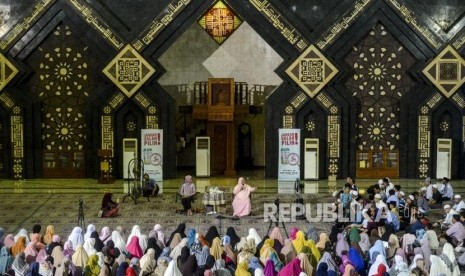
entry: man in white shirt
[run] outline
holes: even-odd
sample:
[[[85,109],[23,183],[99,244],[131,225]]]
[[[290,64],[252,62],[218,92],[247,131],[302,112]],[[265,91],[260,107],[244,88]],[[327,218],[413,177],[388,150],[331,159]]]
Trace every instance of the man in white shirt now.
[[[443,200],[448,201],[446,200],[451,200],[454,194],[453,191],[453,189],[450,183],[448,182],[450,181],[447,177],[443,177],[443,186],[441,190],[440,191],[443,196]]]
[[[444,206],[445,216],[444,220],[442,220],[438,221],[438,225],[440,222],[441,228],[442,229],[447,229],[451,226],[452,222],[452,216],[458,213],[453,209],[451,209],[451,206],[447,204]]]
[[[454,201],[455,205],[452,208],[459,214],[461,209],[465,209],[465,203],[462,199],[461,195],[457,194],[454,197]]]
[[[426,198],[428,201],[432,199],[433,195],[433,188],[431,180],[430,176],[429,178],[428,176],[425,180],[424,184],[426,188]]]

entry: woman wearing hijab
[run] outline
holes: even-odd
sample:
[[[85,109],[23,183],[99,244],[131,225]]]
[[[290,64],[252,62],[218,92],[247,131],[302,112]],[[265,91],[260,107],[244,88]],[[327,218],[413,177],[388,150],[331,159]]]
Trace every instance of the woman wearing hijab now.
[[[101,229],[101,234],[100,232],[99,238],[103,243],[105,246],[107,243],[107,241],[111,240],[111,237],[112,233],[109,227],[107,226],[106,226]]]
[[[132,237],[129,243],[126,247],[127,252],[129,252],[131,260],[133,257],[140,258],[143,256],[143,252],[139,244],[139,240],[138,236],[132,236]]]
[[[40,266],[41,265],[37,262],[34,262],[29,265],[28,273],[27,271],[26,276],[40,276],[39,272]]]
[[[382,241],[381,240],[377,240],[379,241],[376,241],[373,247],[369,250],[370,264],[374,262],[376,258],[376,257],[377,254],[374,253],[378,252],[378,254],[384,256],[382,257],[386,258],[386,254],[384,245]]]
[[[144,253],[146,252],[148,240],[147,235],[141,235],[139,238],[139,244],[141,248]]]
[[[250,227],[248,234],[249,235],[245,238],[248,240],[253,239],[255,241],[255,245],[257,245],[262,241],[261,237],[258,234],[256,230],[257,229],[251,228]]]
[[[230,238],[230,243],[233,249],[237,248],[236,247],[236,244],[240,241],[240,237],[237,234],[234,228],[229,226],[226,232],[226,236],[227,234]]]
[[[129,265],[126,261],[125,261],[121,263],[120,263],[117,270],[116,275],[117,276],[125,276],[126,274],[127,269],[128,271]]]
[[[92,255],[89,259],[86,266],[85,267],[84,272],[84,276],[98,276],[100,272],[100,267],[98,263],[99,259],[100,258],[96,255]]]
[[[164,271],[164,276],[182,276],[182,274],[178,268],[176,264],[175,260],[171,260],[169,263],[167,268],[165,272]]]
[[[299,275],[302,271],[300,267],[300,259],[298,258],[296,258],[293,260],[279,271],[278,276],[284,276]]]
[[[308,258],[306,254],[302,253],[300,253],[297,258],[300,260],[300,265],[301,271],[305,273],[307,275],[313,275],[313,271],[314,269],[312,265],[310,263]]]
[[[233,209],[233,216],[238,217],[242,217],[250,215],[251,210],[251,205],[250,194],[256,190],[256,188],[249,185],[245,183],[245,179],[243,177],[239,177],[237,185],[233,188],[234,199],[232,203]]]
[[[36,242],[30,242],[26,247],[24,250],[25,255],[27,264],[30,264],[36,261],[36,257],[38,254],[38,250],[36,247]]]
[[[157,231],[157,237],[156,237],[163,245],[164,247],[165,245],[165,238],[163,230],[164,230],[162,226],[160,224],[156,224],[156,226],[155,224],[153,230]]]
[[[24,276],[28,271],[29,267],[27,263],[26,264],[25,254],[22,252],[21,252],[17,254],[13,263],[12,264],[12,269],[14,270],[15,274],[15,276]],[[24,236],[24,240],[26,240],[25,238]]]
[[[72,261],[78,270],[82,272],[82,271],[87,264],[89,258],[83,246],[79,245],[76,249],[76,250],[72,257]]]
[[[1,248],[0,255],[0,275],[2,275],[6,273],[11,267],[15,259],[10,253],[10,248],[4,246]]]
[[[388,266],[384,255],[378,253],[374,262],[370,267],[368,276],[378,275],[381,272],[379,271],[384,265],[384,271],[382,272],[387,272],[385,271],[389,270],[389,266]]]
[[[233,263],[235,266],[237,263],[237,258],[236,254],[233,249],[230,243],[230,239],[229,236],[225,235],[223,238],[223,243],[222,241],[223,246],[223,250],[226,254],[225,259],[225,263],[228,264]]]
[[[89,224],[87,227],[87,229],[83,237],[84,238],[84,242],[88,240],[90,237],[91,239],[91,235],[96,229],[96,228],[94,224]]]
[[[186,246],[184,246],[181,250],[181,254],[178,256],[177,261],[177,266],[180,270],[182,266],[187,260],[190,255],[190,251],[188,247]]]
[[[286,239],[284,242],[284,247],[282,248],[280,253],[284,256],[284,261],[286,265],[288,263],[297,256],[297,253],[290,239]]]
[[[120,207],[118,203],[113,201],[112,198],[113,193],[105,193],[102,199],[101,208],[102,213],[102,217],[113,217],[118,216],[118,213],[120,209]]]
[[[248,270],[248,263],[246,262],[240,262],[237,267],[237,268],[235,272],[235,276],[251,276],[251,274]]]
[[[194,255],[188,255],[187,259],[182,264],[180,270],[183,276],[184,275],[196,275],[194,274],[197,270],[197,263],[196,259]]]
[[[64,244],[63,248],[63,252],[64,256],[68,257],[70,260],[73,254],[74,254],[74,250],[72,244],[72,242],[70,241],[66,241]]]
[[[337,237],[338,239],[338,241],[336,245],[336,252],[339,257],[342,258],[342,252],[344,251],[348,251],[349,249],[349,245],[345,237],[344,233],[339,233]]]
[[[355,248],[351,247],[349,250],[348,254],[348,258],[350,262],[359,273],[363,273],[361,272],[364,271],[365,267],[364,261],[362,256]]]
[[[61,240],[60,236],[55,234],[52,238],[52,242],[45,248],[48,255],[52,255],[50,254],[52,253],[54,248],[58,246],[59,247],[63,249],[62,247]]]
[[[319,240],[316,244],[317,248],[322,250],[323,249],[326,247],[326,243],[330,241],[329,238],[328,234],[323,232],[324,233],[320,233]]]
[[[6,235],[3,241],[4,246],[10,248],[14,245],[15,241],[14,243],[14,236],[13,234],[10,234]]]
[[[118,249],[122,254],[125,252],[127,252],[126,246],[126,242],[124,240],[121,236],[120,232],[119,232],[115,230],[115,231],[112,232],[111,239],[114,243],[115,248],[119,248]]]
[[[283,247],[284,245],[284,240],[279,228],[280,227],[274,227],[270,233],[269,232],[269,237],[272,239],[279,241],[279,242]]]
[[[317,275],[323,271],[327,273],[329,271],[333,271],[335,272],[337,268],[336,269],[336,264],[331,255],[329,252],[325,252],[319,262],[317,266]],[[321,269],[320,266],[323,266],[324,268],[325,269]],[[325,275],[327,274],[322,274]]]
[[[444,263],[447,263],[447,265],[450,271],[452,276],[456,276],[460,275],[460,272],[456,259],[453,246],[449,243],[445,243],[443,247],[442,255],[439,256]],[[444,255],[448,257],[444,259]],[[446,260],[448,259],[449,261]]]
[[[183,247],[187,246],[187,242],[188,240],[187,238],[183,238],[180,243],[176,245],[171,252],[169,256],[173,259],[176,260],[181,255],[182,249]]]
[[[217,236],[219,238],[220,236],[216,226],[210,226],[210,227],[207,232],[205,236],[205,239],[211,246],[213,241]]]
[[[147,249],[145,253],[147,253],[149,249],[153,249],[154,251],[155,260],[156,259],[158,259],[162,252],[162,248],[159,247],[157,242],[158,240],[154,237],[152,237],[148,239],[147,245]]]
[[[141,271],[140,276],[148,276],[155,275],[156,261],[155,250],[152,248],[148,248],[146,253],[140,260]]]
[[[189,248],[191,248],[195,240],[196,236],[196,230],[194,228],[190,228],[188,231],[187,236],[188,240],[188,244],[187,244]]]
[[[52,241],[53,235],[55,235],[55,230],[53,225],[48,225],[46,229],[46,232],[44,236],[43,237],[43,242],[47,245],[49,245]]]
[[[85,250],[88,256],[91,257],[91,256],[96,254],[97,252],[97,251],[94,247],[95,243],[95,239],[93,238],[88,238],[84,243],[83,247]]]
[[[316,229],[313,225],[310,225],[306,233],[306,239],[309,240],[313,240],[315,244],[319,242],[319,238],[318,233]]]
[[[92,239],[93,237],[95,242],[94,247],[97,252],[100,252],[104,246],[104,244],[100,239],[100,237],[97,231],[93,231],[90,236]]]
[[[215,260],[215,261],[222,258],[223,254],[223,249],[221,245],[221,240],[217,237],[215,237],[213,241],[212,245],[210,249],[210,255],[212,255]]]
[[[131,241],[132,237],[137,236],[139,240],[141,235],[141,233],[140,226],[138,225],[134,225],[132,228],[130,235],[128,237],[128,241],[127,239],[126,245],[128,245]]]
[[[76,250],[77,246],[81,245],[81,247],[84,243],[84,239],[82,235],[82,229],[79,227],[74,227],[72,231],[72,232],[68,238],[69,242],[70,240],[73,247],[73,250]],[[90,238],[90,234],[89,232],[89,236]]]
[[[360,233],[360,240],[359,245],[364,255],[370,250],[371,246],[369,239],[369,236],[365,232],[361,232],[363,233]]]
[[[276,276],[277,274],[277,273],[274,266],[274,262],[270,259],[268,259],[265,264],[264,271],[265,276]]]
[[[249,261],[249,270],[255,271],[253,270],[257,269],[262,269],[262,265],[260,261],[257,257],[253,256],[255,257],[252,257]]]
[[[170,237],[166,243],[165,244],[169,246],[173,238],[176,233],[179,233],[181,237],[181,239],[186,237],[185,231],[186,227],[186,224],[184,223],[180,223],[177,228],[171,233]]]
[[[274,240],[270,239],[266,239],[260,249],[257,248],[257,251],[259,251],[260,260],[262,263],[266,263],[266,261],[273,252],[276,253],[274,249]]]
[[[13,257],[17,258],[16,257],[19,253],[23,253],[26,247],[26,237],[22,236],[19,236],[17,240],[13,246],[11,248],[11,252],[13,256]]]

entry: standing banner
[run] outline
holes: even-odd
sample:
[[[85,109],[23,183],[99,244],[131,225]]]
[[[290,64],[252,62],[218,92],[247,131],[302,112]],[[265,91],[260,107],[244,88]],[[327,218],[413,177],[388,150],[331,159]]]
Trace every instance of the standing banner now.
[[[144,172],[148,174],[150,178],[152,178],[156,181],[163,181],[163,129],[141,129],[141,148],[142,152],[141,157],[144,163]]]
[[[289,180],[294,181],[298,178],[300,178],[300,129],[279,129],[279,154],[278,177],[279,180]]]

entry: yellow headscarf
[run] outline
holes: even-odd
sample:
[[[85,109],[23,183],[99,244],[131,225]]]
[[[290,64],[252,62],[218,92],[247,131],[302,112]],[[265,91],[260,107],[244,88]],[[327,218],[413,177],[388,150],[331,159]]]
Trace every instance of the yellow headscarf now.
[[[98,264],[99,259],[98,255],[94,254],[89,259],[86,267],[85,268],[85,276],[98,276],[100,272],[100,267]]]
[[[301,253],[303,249],[306,245],[307,241],[305,240],[305,236],[303,232],[299,230],[296,234],[296,238],[292,241],[292,243],[297,253]]]
[[[212,243],[212,245],[210,249],[210,254],[214,257],[215,261],[222,258],[223,250],[222,246],[221,245],[221,240],[217,237],[215,237]]]
[[[89,258],[85,250],[82,245],[78,245],[76,248],[76,250],[73,254],[72,257],[72,261],[75,266],[78,267],[84,268],[87,263],[89,259]],[[98,259],[98,256],[97,257]]]
[[[264,265],[266,262],[266,261],[273,252],[275,252],[274,247],[274,240],[270,239],[266,239],[261,249],[260,250],[260,260]]]
[[[248,270],[249,267],[247,262],[242,262],[240,263],[239,263],[235,272],[235,276],[251,276],[251,274]]]
[[[319,250],[315,244],[313,240],[308,240],[306,244],[310,249],[312,253],[312,254],[317,262],[320,260],[321,256],[321,254]]]
[[[46,229],[46,232],[43,238],[44,243],[48,245],[48,244],[52,243],[53,239],[53,235],[55,234],[55,230],[53,225],[48,225]]]

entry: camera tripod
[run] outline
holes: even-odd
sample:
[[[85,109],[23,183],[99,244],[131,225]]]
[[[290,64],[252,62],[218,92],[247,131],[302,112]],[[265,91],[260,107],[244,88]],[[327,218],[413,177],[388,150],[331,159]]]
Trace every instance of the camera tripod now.
[[[280,227],[279,225],[279,221],[281,221],[281,227],[283,228],[287,238],[289,238],[284,221],[282,220],[281,219],[279,208],[279,204],[280,204],[279,198],[276,198],[275,202],[274,203],[277,208],[277,213],[276,211],[277,216],[277,220],[275,222],[275,227]],[[267,233],[269,233],[271,229],[273,222],[271,219],[270,222],[269,227]]]
[[[78,226],[82,228],[80,229],[85,229],[84,214],[84,208],[83,201],[81,198],[79,201],[78,218]]]

